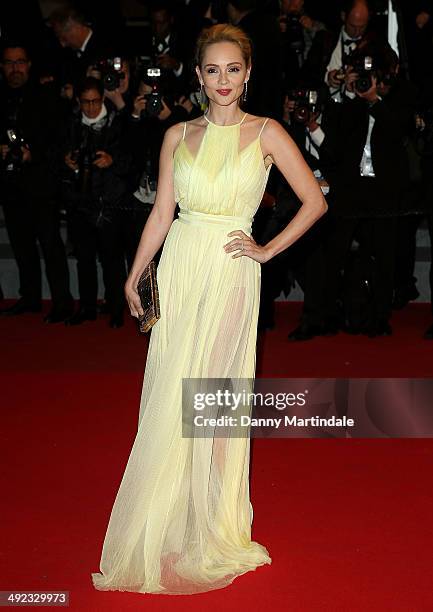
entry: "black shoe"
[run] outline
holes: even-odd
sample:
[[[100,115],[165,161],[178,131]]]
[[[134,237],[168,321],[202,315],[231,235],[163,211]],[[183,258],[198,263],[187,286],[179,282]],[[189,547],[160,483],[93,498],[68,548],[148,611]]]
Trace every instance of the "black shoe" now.
[[[63,322],[69,319],[73,316],[74,309],[72,305],[71,307],[59,308],[54,307],[44,318],[44,322],[49,324],[54,323],[58,323]]]
[[[1,311],[1,314],[5,316],[14,316],[29,312],[32,313],[42,312],[42,304],[39,302],[29,302],[23,298],[21,298],[11,306]]]
[[[426,331],[424,334],[424,339],[431,340],[433,340],[433,323]]]
[[[112,328],[119,328],[123,326],[124,324],[124,318],[122,313],[118,314],[115,314],[110,317],[109,326]]]
[[[288,334],[288,341],[304,341],[309,340],[317,336],[321,336],[323,332],[323,328],[321,325],[313,324],[309,324],[304,322]]]
[[[109,314],[110,311],[108,303],[105,300],[104,302],[98,303],[97,306],[97,312],[100,314]]]
[[[330,318],[326,318],[324,323],[322,327],[322,336],[333,336],[339,333],[339,332],[342,327],[341,321],[335,317]]]
[[[355,324],[346,322],[342,327],[342,330],[346,333],[352,335],[358,335],[364,332],[364,326],[360,324]]]
[[[388,336],[392,335],[392,329],[388,321],[384,319],[381,319],[376,321],[372,321],[366,328],[365,332],[367,336],[371,338],[381,336]]]
[[[396,294],[393,301],[392,308],[395,310],[400,310],[404,308],[409,302],[417,299],[420,295],[416,287],[412,287],[404,291]]]
[[[74,314],[70,317],[65,320],[65,325],[72,326],[79,325],[86,321],[95,321],[97,317],[96,308],[95,310],[91,309],[80,309]]]

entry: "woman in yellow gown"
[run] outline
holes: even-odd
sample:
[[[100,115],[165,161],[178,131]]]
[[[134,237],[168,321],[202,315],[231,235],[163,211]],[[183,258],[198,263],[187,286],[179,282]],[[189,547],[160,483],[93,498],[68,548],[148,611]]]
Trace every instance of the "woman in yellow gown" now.
[[[136,287],[139,276],[165,240],[157,272],[161,314],[151,333],[143,386],[138,431],[111,514],[102,552],[100,573],[92,574],[94,588],[146,593],[189,594],[221,588],[231,583],[236,577],[271,561],[265,546],[251,540],[252,508],[249,497],[249,437],[183,437],[182,432],[182,378],[254,379],[261,264],[291,245],[326,211],[327,206],[313,176],[290,137],[275,120],[244,114],[239,104],[252,68],[250,43],[243,31],[225,23],[203,31],[197,44],[197,76],[210,102],[206,116],[169,128],[162,144],[157,195],[153,210],[144,230],[125,289],[132,316],[142,314]],[[262,198],[272,162],[276,164],[303,202],[300,212],[283,231],[265,246],[257,245],[251,236],[251,223]],[[180,206],[179,218],[173,221],[176,203]]]

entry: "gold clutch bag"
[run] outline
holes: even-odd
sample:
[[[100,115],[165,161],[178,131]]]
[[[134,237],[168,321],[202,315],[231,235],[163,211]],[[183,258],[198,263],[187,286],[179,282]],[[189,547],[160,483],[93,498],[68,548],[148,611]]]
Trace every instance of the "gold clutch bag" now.
[[[139,326],[140,332],[144,333],[148,332],[151,328],[160,318],[160,311],[159,296],[156,273],[156,266],[154,261],[152,260],[144,270],[138,282],[137,288],[144,314],[139,316]]]

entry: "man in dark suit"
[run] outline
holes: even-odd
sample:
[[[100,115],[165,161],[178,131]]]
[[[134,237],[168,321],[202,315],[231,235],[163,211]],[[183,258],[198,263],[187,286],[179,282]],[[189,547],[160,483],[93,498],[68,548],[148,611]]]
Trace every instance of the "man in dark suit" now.
[[[313,17],[309,11],[309,3],[302,0],[282,0],[281,5],[281,15],[279,18],[279,25],[282,36],[282,45],[284,68],[284,75],[286,88],[290,89],[296,86],[300,76],[300,72],[304,63],[307,58],[313,43],[315,36],[320,32],[326,30],[326,26],[321,22]]]
[[[62,117],[56,92],[48,84],[41,86],[31,78],[31,63],[27,50],[21,46],[10,43],[4,49],[2,55],[2,68],[5,80],[0,97],[0,144],[2,168],[0,173],[1,191],[1,202],[3,206],[6,226],[19,271],[21,299],[3,314],[14,315],[29,311],[36,312],[41,311],[41,271],[37,240],[41,246],[46,266],[46,272],[52,298],[52,309],[44,321],[51,323],[62,321],[72,313],[73,301],[69,291],[69,274],[64,246],[60,236],[58,212],[55,202],[55,185],[53,173],[53,163]]]
[[[99,254],[102,266],[108,311],[111,315],[109,323],[112,328],[123,326],[125,263],[120,228],[127,191],[127,181],[130,169],[130,156],[123,150],[121,135],[124,122],[118,112],[105,106],[103,85],[100,80],[88,76],[77,90],[80,113],[70,118],[62,140],[65,153],[64,162],[64,194],[68,207],[68,224],[76,255],[80,298],[80,309],[65,322],[69,325],[78,325],[86,321],[96,319],[97,303],[97,281],[96,254]]]
[[[262,277],[259,324],[261,329],[273,327],[273,301],[287,285],[286,279],[289,271],[290,281],[297,280],[304,293],[304,303],[300,323],[289,335],[289,340],[294,341],[308,340],[321,333],[323,314],[323,302],[325,275],[324,260],[324,246],[328,223],[325,216],[292,247],[262,266]],[[328,164],[332,162],[332,154],[327,152],[334,134],[328,128],[335,104],[328,102],[325,89],[323,86],[317,101],[311,108],[302,100],[295,101],[287,96],[284,107],[283,124],[301,151],[308,164],[320,182],[325,195],[327,192],[326,177],[328,173]],[[275,206],[261,240],[265,244],[281,231],[296,215],[301,205],[298,198],[281,174],[277,173],[269,189],[275,193]]]
[[[62,85],[71,85],[76,86],[86,75],[86,70],[98,60],[110,57],[113,53],[108,43],[90,27],[84,15],[71,8],[55,11],[50,15],[49,22],[60,44],[65,49],[60,66],[60,78]]]
[[[191,36],[191,31],[178,29],[175,20],[175,14],[170,3],[165,0],[156,0],[151,4],[150,15],[152,30],[152,56],[156,66],[161,69],[161,87],[166,94],[179,95],[188,92],[192,73],[192,66],[191,61],[194,48],[194,40]]]
[[[367,33],[371,14],[370,6],[367,0],[345,0],[342,7],[341,16],[342,25],[338,33],[326,30],[317,32],[305,62],[302,69],[301,77],[313,78],[318,88],[325,81],[329,87],[331,93],[337,101],[341,102],[341,94],[345,84],[341,70],[346,64],[348,58]]]
[[[335,148],[335,173],[331,175],[330,209],[335,223],[329,237],[327,256],[326,313],[326,328],[337,331],[340,324],[338,307],[340,270],[344,268],[345,258],[350,248],[355,232],[360,232],[361,240],[367,251],[374,259],[374,276],[368,318],[362,329],[353,330],[372,336],[392,334],[389,322],[392,304],[395,248],[396,218],[405,212],[408,205],[409,181],[409,167],[406,149],[406,140],[412,125],[416,101],[414,89],[409,82],[398,78],[398,58],[389,45],[377,39],[359,50],[358,58],[353,56],[354,63],[368,56],[373,58],[374,69],[367,90],[361,86],[356,74],[350,69],[349,87],[355,95],[355,99],[346,99],[339,107],[339,120],[332,128],[337,137]]]

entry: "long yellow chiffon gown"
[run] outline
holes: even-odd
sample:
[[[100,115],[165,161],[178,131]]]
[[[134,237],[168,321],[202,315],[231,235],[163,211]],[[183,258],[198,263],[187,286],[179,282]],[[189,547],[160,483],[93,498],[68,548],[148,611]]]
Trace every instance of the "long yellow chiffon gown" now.
[[[245,116],[239,124],[220,126],[208,121],[198,152],[194,157],[185,142],[186,122],[181,141],[174,154],[175,197],[180,209],[179,217],[173,222],[167,235],[157,271],[162,318],[152,328],[142,391],[138,430],[112,511],[103,547],[99,573],[91,574],[95,589],[172,594],[191,594],[225,587],[240,575],[271,562],[267,549],[251,539],[252,509],[249,494],[250,439],[231,437],[194,438],[182,436],[182,378],[254,378],[260,285],[260,264],[247,256],[235,258],[222,247],[233,238],[226,236],[231,230],[240,229],[251,236],[251,223],[261,201],[268,178],[272,159],[263,159],[260,138],[266,118],[252,143],[240,150],[240,135]]]

